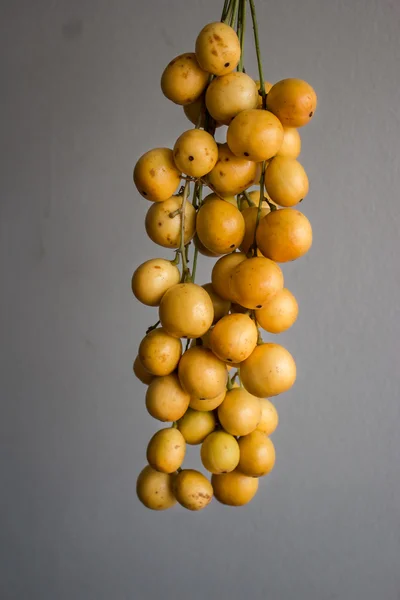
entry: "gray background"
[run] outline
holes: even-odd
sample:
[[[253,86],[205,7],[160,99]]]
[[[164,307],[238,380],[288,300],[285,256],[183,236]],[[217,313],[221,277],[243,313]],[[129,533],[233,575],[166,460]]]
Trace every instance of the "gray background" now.
[[[144,410],[144,387],[133,379],[131,364],[146,326],[156,320],[155,312],[136,303],[130,292],[131,271],[145,259],[166,254],[145,239],[143,220],[149,204],[135,192],[131,179],[132,165],[143,152],[155,146],[171,145],[188,124],[179,108],[162,97],[158,81],[165,64],[177,54],[192,50],[197,31],[206,23],[219,18],[222,1],[46,0],[1,1],[1,355],[0,599],[7,600],[152,600],[157,598],[201,600],[205,598],[289,600],[396,600],[400,599],[399,362],[399,275],[400,3],[396,0],[306,0],[258,1],[266,79],[273,81],[293,75],[307,79],[318,92],[319,106],[313,123],[303,130],[302,162],[310,175],[311,191],[302,208],[314,224],[314,246],[308,256],[284,268],[287,285],[300,301],[300,317],[295,327],[280,338],[297,359],[298,379],[293,390],[276,400],[281,423],[274,437],[278,463],[249,508],[233,509],[214,504],[197,515],[178,508],[160,515],[146,510],[135,499],[135,479],[145,462],[146,441],[159,426]],[[213,260],[203,259],[198,281],[206,283]],[[257,75],[251,44],[245,58],[249,74]],[[187,464],[198,466],[197,449],[189,453]]]

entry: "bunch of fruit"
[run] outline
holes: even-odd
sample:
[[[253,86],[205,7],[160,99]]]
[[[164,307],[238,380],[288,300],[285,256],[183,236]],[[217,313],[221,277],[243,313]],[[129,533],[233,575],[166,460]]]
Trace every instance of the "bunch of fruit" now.
[[[199,510],[208,505],[214,495],[222,504],[238,506],[248,503],[258,491],[259,478],[271,472],[275,462],[275,449],[270,437],[278,425],[278,413],[269,399],[290,389],[296,380],[296,364],[288,350],[273,341],[263,342],[261,330],[276,335],[292,326],[299,314],[296,299],[285,286],[280,264],[300,258],[311,248],[312,236],[310,221],[294,207],[307,195],[309,184],[305,170],[297,159],[301,145],[298,128],[307,124],[316,110],[316,94],[310,85],[300,79],[285,79],[273,85],[264,81],[260,56],[257,23],[253,0],[249,0],[259,67],[258,81],[246,74],[242,63],[247,0],[226,0],[221,21],[206,25],[197,36],[194,53],[185,53],[173,59],[162,73],[161,88],[167,98],[182,107],[187,118],[196,126],[181,133],[172,148],[156,148],[142,155],[134,168],[133,179],[139,193],[152,203],[145,218],[146,233],[155,244],[175,250],[174,259],[152,258],[138,267],[131,278],[134,296],[145,305],[158,307],[159,321],[148,329],[141,342],[133,368],[137,377],[147,386],[146,407],[151,417],[172,424],[154,434],[147,447],[148,464],[138,476],[137,493],[143,505],[156,510],[167,509],[177,502],[189,510]],[[197,470],[182,468],[187,444],[200,446],[201,461],[212,480]],[[210,282],[202,286],[194,283],[198,255],[217,258],[212,268]],[[227,126],[226,143],[216,143],[214,136],[216,128]],[[205,187],[210,193],[203,197]]]

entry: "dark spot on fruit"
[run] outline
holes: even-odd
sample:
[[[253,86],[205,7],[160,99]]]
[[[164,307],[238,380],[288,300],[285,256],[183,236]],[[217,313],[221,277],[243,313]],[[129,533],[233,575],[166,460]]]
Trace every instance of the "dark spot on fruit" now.
[[[145,197],[147,194],[147,192],[143,191],[142,190],[142,193]]]
[[[194,157],[193,156],[189,156],[188,158],[191,163],[194,159]]]
[[[186,57],[187,60],[193,60],[193,59],[192,55],[188,54]]]
[[[221,41],[221,36],[217,35],[219,34],[214,33],[213,36],[216,41]]]
[[[232,362],[232,359],[228,358],[227,359],[228,362]]]
[[[186,71],[182,73],[182,77],[185,79],[187,79],[189,75],[189,73],[190,72]]]
[[[235,244],[232,244],[230,247],[231,249],[235,247]]]
[[[192,101],[194,101],[192,97],[190,97],[185,100],[185,104],[190,104],[194,102]]]
[[[249,155],[249,153],[248,152],[244,152],[244,156],[248,157]]]
[[[309,114],[310,119],[313,115],[313,111],[312,110]]]
[[[175,445],[174,447],[175,449],[179,449],[180,447],[180,445]]]
[[[219,175],[222,177],[226,176],[225,175],[225,173],[221,171],[219,171]]]
[[[153,167],[150,171],[150,175],[153,177],[155,177],[156,174],[154,169]]]
[[[162,222],[158,222],[158,225],[159,227],[162,226]]]
[[[258,309],[262,308],[262,305],[257,305],[256,308]]]
[[[225,69],[226,68],[230,66],[230,63],[228,62],[224,64]]]
[[[215,50],[217,49],[213,49],[211,52],[212,55],[217,56],[218,54],[219,53]]]
[[[161,267],[159,266],[154,266],[155,269],[161,269]]]

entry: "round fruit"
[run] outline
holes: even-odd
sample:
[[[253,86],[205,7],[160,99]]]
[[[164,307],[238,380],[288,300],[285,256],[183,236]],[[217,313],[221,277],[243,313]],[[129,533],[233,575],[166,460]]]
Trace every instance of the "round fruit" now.
[[[273,85],[267,96],[267,109],[276,115],[284,126],[291,127],[300,127],[306,125],[311,119],[316,109],[317,103],[317,98],[314,89],[306,82],[300,79],[289,78],[280,81]]]
[[[240,459],[238,466],[238,470],[249,477],[260,477],[267,474],[273,469],[275,462],[275,449],[273,443],[263,432],[257,430],[239,439]]]
[[[170,288],[164,295],[161,301],[159,309],[159,315],[162,327],[172,336],[178,338],[197,338],[202,336],[211,327],[214,316],[213,304],[209,295],[202,287],[192,283],[181,283]]]
[[[259,484],[259,480],[253,477],[249,477],[236,470],[232,471],[233,472],[211,476],[211,482],[216,499],[222,504],[232,506],[243,506],[250,502],[254,497],[258,489]]]
[[[233,71],[239,62],[241,53],[239,38],[233,28],[226,24],[221,22],[215,22],[207,25],[202,29],[197,38],[195,48],[197,60],[202,68],[208,72],[218,76],[225,75]]]
[[[145,226],[147,234],[154,243],[167,248],[178,248],[180,244],[181,230],[181,214],[175,214],[173,217],[169,216],[182,208],[182,196],[176,195],[162,202],[152,205],[147,212],[145,220]],[[189,202],[185,202],[185,215],[184,232],[185,230],[184,240],[186,245],[192,239],[195,233],[196,212],[193,206]]]
[[[135,375],[143,384],[148,385],[153,381],[154,377],[154,375],[153,375],[146,370],[140,360],[139,356],[137,356],[133,364],[133,371]]]
[[[238,464],[240,456],[238,443],[233,436],[223,431],[216,431],[207,436],[202,444],[201,449],[201,460],[203,465],[209,472],[217,474],[222,473],[226,473],[234,470]]]
[[[188,408],[186,413],[178,420],[178,428],[182,434],[187,444],[194,445],[201,444],[209,434],[214,431],[216,423],[215,417],[213,412],[209,412],[199,411]]]
[[[171,149],[167,148],[156,148],[145,153],[138,161],[135,166],[133,173],[133,180],[140,194],[150,201],[159,202],[166,200],[174,193],[179,185],[181,178],[181,174],[177,168],[173,159],[173,153]]]
[[[296,379],[296,365],[292,356],[285,348],[280,345],[271,343],[265,343],[256,347],[248,359],[241,364],[240,373],[242,384],[248,392],[260,398],[275,396],[289,390],[293,385]]]
[[[184,105],[191,104],[201,96],[207,85],[209,77],[209,74],[200,67],[194,53],[186,53],[176,57],[168,64],[163,73],[161,79],[161,87],[164,94],[168,99],[177,104]]]
[[[262,307],[278,292],[282,290],[284,281],[282,272],[279,266],[271,260],[261,257],[254,257],[245,260],[231,270],[229,284],[229,292],[234,302],[249,309],[257,309]]]
[[[245,225],[245,232],[240,248],[244,253],[247,253],[253,245],[255,236],[255,231],[257,220],[258,210],[258,206],[255,206],[242,209],[242,214],[244,219]],[[269,204],[263,203],[260,213],[260,219],[270,212]]]
[[[173,492],[173,481],[175,476],[157,471],[147,464],[138,476],[136,489],[139,500],[148,508],[154,510],[165,510],[171,507],[177,502]]]
[[[192,397],[198,398],[202,400],[213,399],[224,391],[228,377],[225,363],[219,359],[208,349],[201,346],[194,346],[186,351],[182,357],[179,364],[178,373],[181,384],[184,389]]]
[[[277,151],[277,156],[284,156],[293,158],[297,158],[299,156],[301,149],[301,140],[300,135],[297,129],[292,127],[283,127],[283,141],[281,146],[278,152]]]
[[[235,436],[245,436],[254,431],[261,419],[261,406],[259,398],[250,394],[243,388],[238,387],[228,391],[223,402],[218,409],[218,418],[225,431]]]
[[[174,479],[173,490],[177,501],[185,508],[193,511],[197,511],[203,509],[211,502],[213,495],[213,489],[211,483],[203,474],[196,470],[188,469],[181,471]]]
[[[307,175],[302,165],[294,158],[278,156],[271,160],[265,173],[265,185],[268,195],[276,204],[286,207],[291,207],[299,203],[307,194],[309,190],[309,183]]]
[[[209,251],[201,242],[196,234],[194,238],[193,237],[193,242],[195,246],[198,250],[200,254],[204,256],[211,257],[215,258],[220,256],[219,254]]]
[[[215,263],[215,264],[212,270],[212,284],[215,291],[221,298],[230,300],[229,289],[229,281],[231,272],[237,265],[246,260],[246,255],[243,253],[235,252],[222,257]]]
[[[154,434],[149,443],[147,449],[147,459],[150,465],[158,471],[165,473],[174,473],[182,464],[185,456],[186,448],[186,443],[181,433],[175,428],[170,427],[165,429],[160,430]]]
[[[226,75],[213,79],[206,91],[206,103],[207,109],[211,116],[217,121],[223,124],[228,125],[234,117],[244,110],[256,108],[258,101],[258,93],[256,84],[249,76],[241,72],[233,72]]]
[[[260,165],[244,158],[238,158],[231,152],[227,144],[218,144],[218,160],[212,171],[207,175],[207,179],[209,186],[222,196],[230,196],[238,194],[259,181],[260,177]]]
[[[196,224],[198,236],[203,245],[214,253],[223,254],[231,252],[239,246],[242,241],[245,230],[244,220],[242,215],[238,208],[229,203],[219,198],[209,200],[201,206],[198,212]]]
[[[261,81],[257,80],[255,82],[257,87],[258,93],[258,101],[257,108],[262,110],[263,106],[263,101],[262,94],[260,94],[261,87],[260,86],[260,82]],[[266,81],[264,83],[264,88],[267,95],[272,87],[272,85],[270,82]]]
[[[226,315],[227,315],[230,309],[231,305],[230,301],[222,298],[216,293],[213,287],[212,283],[208,283],[202,286],[206,290],[210,297],[213,304],[214,311],[214,315],[213,324],[214,324]]]
[[[222,318],[214,327],[211,332],[210,339],[210,347],[214,354],[223,361],[231,363],[239,363],[248,358],[253,351],[257,344],[258,334],[257,328],[253,320],[247,314],[231,314]]]
[[[138,300],[144,304],[150,306],[158,306],[166,290],[180,282],[180,273],[178,267],[167,260],[159,258],[149,260],[138,267],[135,271],[132,278],[132,289],[133,293]]]
[[[181,341],[170,335],[162,328],[158,328],[149,332],[143,339],[140,344],[138,354],[141,362],[144,368],[154,375],[160,376],[164,376],[173,372],[176,368],[180,359],[182,351],[182,346]]]
[[[295,260],[306,254],[312,244],[312,230],[310,222],[305,215],[298,211],[290,208],[287,208],[274,211],[268,214],[260,221],[256,237],[257,244],[263,255],[277,262],[281,263]]]
[[[298,315],[298,304],[295,297],[288,289],[284,288],[279,292],[262,308],[255,311],[256,320],[262,328],[270,333],[278,334],[284,332],[292,326],[296,320]]]
[[[174,146],[173,153],[175,164],[180,171],[192,177],[197,178],[202,177],[211,171],[217,162],[218,156],[218,149],[217,144],[212,136],[204,130],[198,129],[192,129],[183,133],[177,140]]]
[[[257,426],[257,430],[264,432],[268,436],[272,434],[276,429],[278,425],[279,419],[277,411],[274,405],[270,401],[269,399],[259,399],[261,408],[261,417],[260,421]]]
[[[180,384],[177,374],[173,373],[169,375],[155,378],[150,384],[146,393],[146,407],[150,415],[154,418],[164,422],[174,422],[181,418],[185,413],[189,406],[190,396],[183,389]]]
[[[225,397],[226,391],[224,389],[221,393],[214,398],[206,400],[202,400],[198,398],[191,398],[190,400],[189,407],[197,411],[206,412],[214,410],[222,403]]]
[[[227,142],[230,149],[236,157],[244,157],[256,162],[265,161],[276,155],[280,148],[283,140],[283,128],[278,118],[268,111],[264,111],[256,109],[249,109],[241,112],[232,120],[228,128],[227,135]]]

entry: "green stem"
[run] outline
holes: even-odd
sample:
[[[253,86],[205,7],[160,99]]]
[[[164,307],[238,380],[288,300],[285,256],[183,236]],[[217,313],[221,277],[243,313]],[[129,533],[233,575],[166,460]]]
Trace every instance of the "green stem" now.
[[[238,16],[238,1],[240,0],[232,0],[232,10],[230,16],[230,26],[233,28]]]
[[[231,0],[225,0],[221,18],[221,22],[223,22],[226,20],[230,6]]]
[[[240,18],[240,30],[239,41],[240,39],[241,54],[238,69],[239,72],[244,72],[244,44],[245,40],[246,20],[246,0],[240,0],[239,12]]]
[[[190,182],[186,180],[182,196],[182,202],[180,211],[181,215],[181,221],[180,242],[179,251],[182,261],[182,265],[181,282],[184,282],[188,274],[188,270],[186,257],[185,238],[185,209],[190,190]]]
[[[246,191],[244,191],[243,194],[247,201],[249,205],[249,207],[253,207],[256,206],[254,202],[251,199],[248,192]]]
[[[264,81],[262,64],[260,46],[259,40],[258,25],[255,7],[254,0],[249,0],[251,14],[252,18],[255,44],[257,59],[259,73],[260,85],[260,91],[262,98],[262,105],[263,109],[266,109],[266,102],[265,81]]]
[[[254,233],[254,242],[253,246],[254,250],[254,256],[257,256],[257,246],[256,237],[257,231],[261,216],[262,203],[264,198],[264,185],[265,169],[266,163],[265,160],[262,164],[262,168],[260,180],[260,196],[259,200],[257,213],[255,226]]]

